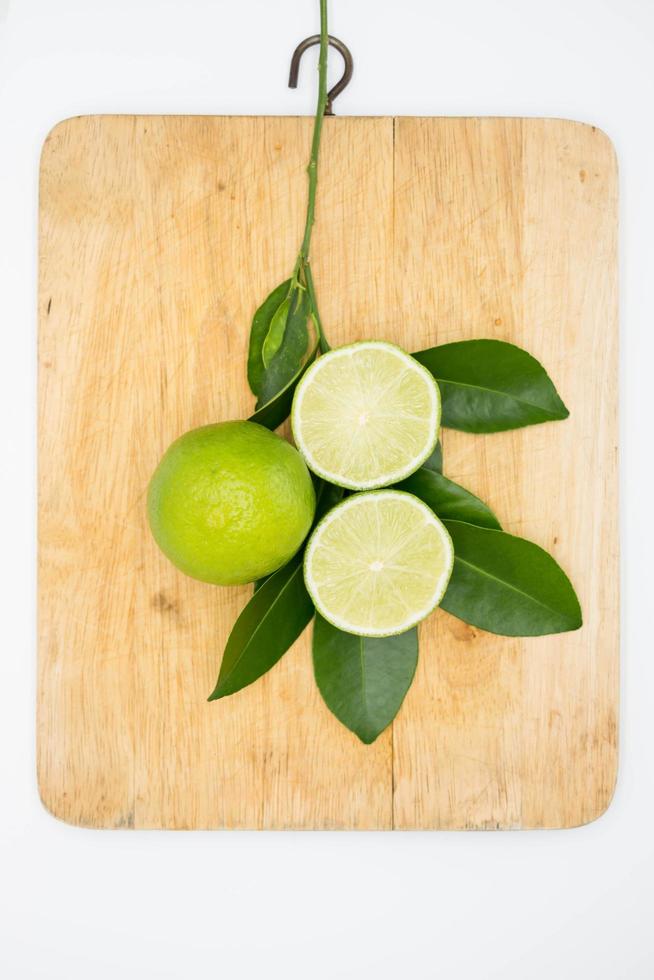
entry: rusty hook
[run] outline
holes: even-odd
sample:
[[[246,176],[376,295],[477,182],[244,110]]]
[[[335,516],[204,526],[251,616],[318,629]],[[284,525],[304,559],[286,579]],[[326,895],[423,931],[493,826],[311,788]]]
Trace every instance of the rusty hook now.
[[[344,62],[344,72],[341,78],[328,92],[325,111],[325,115],[333,116],[333,101],[345,88],[351,79],[353,72],[353,59],[350,51],[342,41],[330,35],[327,42],[342,54]],[[292,57],[289,78],[289,87],[297,89],[300,60],[305,51],[312,46],[320,43],[320,35],[314,35],[303,40],[296,48]]]

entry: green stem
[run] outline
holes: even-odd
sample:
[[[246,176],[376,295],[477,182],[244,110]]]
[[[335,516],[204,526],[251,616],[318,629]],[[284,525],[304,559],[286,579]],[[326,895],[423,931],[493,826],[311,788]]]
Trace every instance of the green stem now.
[[[327,102],[328,31],[327,22],[327,0],[320,0],[320,42],[318,98],[314,126],[310,159],[307,169],[308,177],[308,199],[306,219],[304,234],[298,258],[298,266],[308,262],[311,237],[315,216],[315,205],[318,175],[318,162],[323,120]]]
[[[318,335],[321,353],[325,353],[331,349],[326,337],[319,313],[312,273],[310,265],[307,261],[303,266],[309,300],[314,314]]]
[[[291,283],[290,294],[298,287],[307,289],[313,319],[316,326],[320,348],[323,353],[330,348],[324,333],[318,309],[309,256],[312,231],[315,220],[315,208],[318,179],[318,163],[323,121],[327,104],[328,33],[327,18],[327,0],[320,0],[320,43],[318,96],[309,163],[307,168],[308,180],[308,194],[306,218],[303,238],[294,269]]]

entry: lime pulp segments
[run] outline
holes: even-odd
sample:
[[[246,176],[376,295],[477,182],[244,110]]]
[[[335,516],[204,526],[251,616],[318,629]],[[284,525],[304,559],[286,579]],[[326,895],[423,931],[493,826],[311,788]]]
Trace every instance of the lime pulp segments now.
[[[417,498],[405,492],[390,489],[353,495],[330,511],[314,530],[305,551],[304,570],[306,586],[317,609],[325,619],[346,632],[368,636],[384,636],[404,632],[426,617],[440,602],[446,590],[453,567],[453,546],[448,532],[433,512]]]
[[[328,481],[347,488],[363,490],[386,486],[407,477],[422,465],[435,448],[439,433],[441,409],[439,389],[432,375],[410,355],[394,345],[380,341],[366,341],[335,349],[321,356],[307,371],[297,387],[292,408],[292,426],[295,442],[311,470]]]

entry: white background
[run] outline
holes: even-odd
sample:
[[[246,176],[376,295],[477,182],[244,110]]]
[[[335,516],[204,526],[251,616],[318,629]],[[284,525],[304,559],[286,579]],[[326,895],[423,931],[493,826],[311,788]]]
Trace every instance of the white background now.
[[[88,832],[70,828],[49,817],[38,802],[34,772],[35,633],[34,620],[34,466],[36,198],[39,149],[47,130],[62,117],[84,113],[310,113],[315,77],[305,63],[298,92],[286,90],[288,60],[295,43],[319,27],[315,0],[0,0],[0,516],[2,623],[0,661],[0,974],[8,979],[93,980],[123,978],[332,980],[338,978],[481,980],[643,980],[654,976],[652,927],[654,770],[654,652],[649,624],[652,606],[652,449],[654,98],[654,4],[648,0],[401,0],[331,0],[331,31],[351,45],[356,60],[355,81],[335,105],[340,114],[558,115],[593,123],[606,130],[616,145],[621,168],[623,656],[620,776],[615,800],[606,815],[587,828],[561,832],[357,834]]]

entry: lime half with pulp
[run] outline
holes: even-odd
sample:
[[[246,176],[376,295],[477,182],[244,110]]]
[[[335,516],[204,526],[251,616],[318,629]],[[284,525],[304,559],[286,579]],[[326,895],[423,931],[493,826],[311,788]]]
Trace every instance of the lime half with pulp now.
[[[330,482],[350,489],[363,490],[386,486],[404,479],[421,466],[434,450],[439,434],[441,409],[439,388],[430,372],[406,352],[391,344],[379,341],[367,341],[331,350],[319,358],[305,373],[296,390],[292,411],[292,426],[295,443],[313,472]]]
[[[346,632],[367,636],[384,636],[402,633],[420,622],[439,604],[446,590],[452,570],[454,554],[451,539],[443,524],[425,504],[411,494],[390,489],[353,495],[331,510],[314,530],[306,549],[304,563],[305,582],[315,606],[325,619]]]

